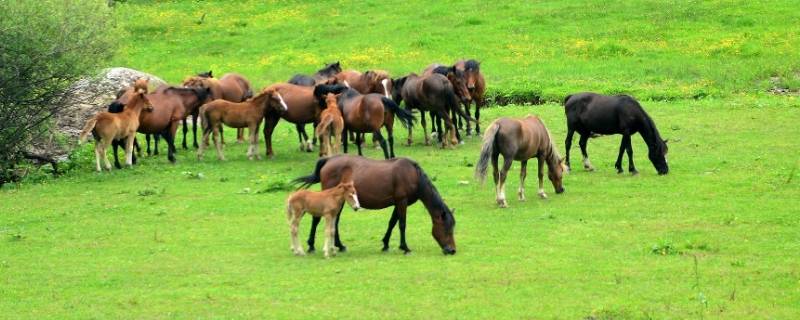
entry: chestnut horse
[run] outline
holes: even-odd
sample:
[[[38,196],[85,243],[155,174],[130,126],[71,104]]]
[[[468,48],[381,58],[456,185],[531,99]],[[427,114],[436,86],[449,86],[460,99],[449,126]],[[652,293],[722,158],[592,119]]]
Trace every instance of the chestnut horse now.
[[[233,73],[228,73],[217,79],[212,77],[211,70],[207,74],[203,73],[185,79],[182,85],[188,87],[197,87],[210,88],[212,95],[212,100],[221,99],[233,102],[242,102],[254,95],[249,81],[241,75]],[[197,138],[197,119],[198,115],[195,111],[192,115],[193,125],[194,147],[198,149]],[[187,150],[186,137],[188,129],[186,120],[184,118],[183,125],[183,132],[184,136],[183,143],[183,148]],[[237,142],[244,142],[244,133],[243,129],[237,129]],[[224,138],[222,140],[224,144]]]
[[[461,110],[453,87],[449,80],[444,76],[440,74],[434,73],[430,75],[421,77],[414,73],[412,73],[407,76],[393,80],[392,91],[393,100],[399,104],[405,100],[407,110],[415,108],[423,112],[429,111],[445,120],[447,127],[448,136],[452,144],[458,144],[457,133],[454,124],[448,116],[449,110],[454,110],[460,115],[469,120],[473,120]],[[421,120],[425,139],[425,145],[430,145],[426,124],[423,117]],[[437,135],[442,143],[442,147],[446,147],[449,139],[443,139],[440,128]],[[412,129],[409,126],[408,133],[408,146],[413,143]]]
[[[274,154],[272,148],[271,136],[278,122],[282,118],[290,123],[299,124],[316,123],[318,120],[324,95],[331,92],[338,93],[345,89],[345,86],[325,85],[321,84],[314,87],[300,86],[287,83],[277,83],[269,86],[263,90],[273,90],[282,96],[288,108],[286,112],[276,112],[267,110],[265,115],[264,136],[266,147],[266,156],[271,158]],[[312,144],[303,128],[302,134],[299,133],[300,141],[300,150],[311,152]],[[297,126],[299,129],[304,127]]]
[[[319,70],[314,74],[310,76],[299,74],[294,75],[287,83],[298,85],[305,86],[313,86],[324,83],[330,78],[331,78],[342,71],[339,61],[329,64],[325,65],[325,67]]]
[[[295,179],[294,183],[301,183],[303,188],[321,182],[323,190],[330,189],[338,185],[346,173],[352,169],[352,179],[358,195],[361,208],[370,209],[380,209],[395,206],[387,230],[383,239],[383,251],[388,251],[392,231],[398,222],[400,230],[400,249],[407,253],[411,251],[408,247],[405,236],[407,208],[418,201],[422,202],[430,215],[433,226],[432,235],[441,248],[444,254],[455,254],[456,246],[453,233],[456,222],[452,211],[443,201],[436,188],[420,166],[415,162],[406,158],[398,158],[387,160],[374,160],[356,156],[339,155],[332,157],[318,159],[313,174]],[[309,247],[308,252],[314,251],[315,230],[321,219],[315,217],[312,221],[308,242]],[[340,229],[338,225],[341,220],[341,206],[339,207],[339,217],[336,221],[335,244],[343,253],[347,248],[340,241]]]
[[[470,115],[469,106],[473,101],[475,104],[475,111],[474,115],[475,123],[475,131],[476,135],[480,134],[479,120],[480,118],[480,108],[484,107],[486,104],[485,98],[486,86],[484,77],[480,69],[480,62],[473,59],[467,60],[459,60],[454,65],[456,71],[461,71],[463,76],[464,76],[467,89],[470,95],[470,99],[465,102],[465,110],[466,114]],[[467,122],[467,135],[471,135],[471,127],[469,122]]]
[[[329,92],[326,96],[326,109],[321,112],[318,126],[315,130],[315,135],[320,142],[319,153],[320,157],[335,155],[339,153],[339,144],[342,140],[342,135],[344,128],[344,121],[341,110],[339,109],[337,101],[337,96]],[[330,139],[333,135],[333,140]]]
[[[340,96],[338,100],[342,111],[345,127],[343,146],[346,154],[348,149],[348,132],[352,132],[356,133],[356,145],[358,150],[358,154],[362,156],[362,150],[361,139],[364,133],[372,133],[377,139],[382,149],[386,159],[395,158],[393,132],[394,116],[396,115],[404,126],[409,128],[413,125],[414,117],[408,110],[401,109],[394,101],[379,94],[374,93],[363,95],[351,88],[347,88]],[[381,127],[385,127],[387,132],[389,143],[389,147],[387,150],[387,144],[380,131]]]
[[[220,99],[212,101],[203,105],[200,109],[199,113],[203,126],[203,136],[200,147],[197,154],[198,159],[202,159],[204,150],[208,145],[208,140],[209,134],[213,131],[213,138],[219,160],[225,160],[222,151],[221,143],[217,139],[220,134],[220,128],[224,124],[234,128],[248,128],[250,135],[250,145],[247,151],[248,159],[252,160],[254,156],[259,159],[262,157],[257,152],[258,128],[264,118],[264,115],[267,110],[276,110],[282,112],[287,110],[286,104],[280,94],[273,89],[268,89],[263,91],[258,95],[243,102],[237,103]]]
[[[475,177],[482,183],[485,179],[489,158],[492,162],[493,176],[496,187],[496,201],[501,208],[508,207],[505,195],[505,181],[513,160],[521,161],[520,182],[518,193],[519,201],[525,201],[524,188],[524,183],[527,173],[527,160],[536,157],[538,161],[538,175],[539,189],[538,193],[541,198],[547,198],[543,186],[543,166],[545,162],[548,167],[548,177],[551,181],[557,193],[562,193],[564,189],[562,179],[563,172],[566,170],[548,131],[541,120],[534,116],[529,116],[523,119],[501,118],[494,121],[485,132],[483,144],[475,172]],[[502,169],[498,172],[498,158],[502,153],[504,160]]]
[[[298,232],[300,220],[306,212],[317,218],[324,217],[326,221],[325,230],[325,239],[323,250],[325,259],[336,254],[332,244],[335,232],[335,224],[344,202],[347,202],[356,212],[360,207],[359,202],[354,184],[351,178],[352,170],[343,173],[343,177],[338,185],[332,188],[318,192],[306,190],[299,190],[293,193],[288,197],[286,209],[287,213],[287,218],[290,228],[291,245],[293,253],[297,255],[305,255],[298,238]]]
[[[615,167],[618,173],[623,173],[622,162],[623,153],[627,151],[629,163],[629,173],[638,174],[634,164],[631,142],[631,135],[639,132],[649,149],[648,156],[659,175],[666,175],[669,171],[667,156],[668,149],[667,140],[662,140],[654,122],[635,99],[627,95],[609,96],[586,92],[567,96],[564,103],[568,130],[566,141],[566,163],[569,167],[569,156],[574,132],[578,132],[580,136],[579,142],[583,157],[584,168],[590,171],[594,169],[589,161],[586,149],[588,140],[593,135],[623,134]]]

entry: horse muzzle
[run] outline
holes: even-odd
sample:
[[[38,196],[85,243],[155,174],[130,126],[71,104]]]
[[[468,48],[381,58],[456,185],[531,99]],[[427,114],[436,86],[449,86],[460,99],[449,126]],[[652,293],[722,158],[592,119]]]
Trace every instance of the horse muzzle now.
[[[564,191],[565,193],[565,188],[563,187],[559,187],[561,188],[556,189],[556,193],[559,194],[563,193]]]
[[[455,249],[450,247],[451,246],[445,246],[443,249],[443,254],[448,255],[453,255],[457,252],[456,251]]]

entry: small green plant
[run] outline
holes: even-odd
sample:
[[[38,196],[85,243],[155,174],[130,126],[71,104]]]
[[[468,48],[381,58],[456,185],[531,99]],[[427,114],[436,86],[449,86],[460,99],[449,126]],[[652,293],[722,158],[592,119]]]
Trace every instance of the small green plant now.
[[[165,192],[165,188],[159,189],[152,187],[148,187],[144,189],[142,189],[137,192],[138,196],[145,197],[157,195],[162,194]]]

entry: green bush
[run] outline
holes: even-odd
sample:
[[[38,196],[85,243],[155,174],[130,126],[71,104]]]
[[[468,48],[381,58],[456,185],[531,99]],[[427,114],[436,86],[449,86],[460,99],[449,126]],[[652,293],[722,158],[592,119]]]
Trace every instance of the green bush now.
[[[95,73],[99,67],[111,57],[116,47],[116,28],[107,1],[97,0],[74,0],[68,1],[43,0],[39,1],[0,1],[0,147],[0,185],[17,178],[15,167],[25,156],[25,148],[31,140],[48,129],[48,120],[63,103],[70,90],[69,85],[84,75]]]

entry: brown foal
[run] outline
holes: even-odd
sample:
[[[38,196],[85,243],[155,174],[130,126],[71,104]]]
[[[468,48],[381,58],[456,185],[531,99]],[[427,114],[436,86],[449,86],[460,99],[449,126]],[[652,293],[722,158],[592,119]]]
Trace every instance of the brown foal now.
[[[341,110],[338,108],[337,95],[328,92],[326,99],[327,108],[323,110],[320,116],[320,120],[315,132],[318,140],[321,141],[319,157],[331,156],[340,153],[339,145],[342,137],[342,133],[344,129],[344,121]],[[331,135],[335,138],[331,142]]]

